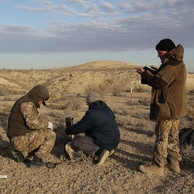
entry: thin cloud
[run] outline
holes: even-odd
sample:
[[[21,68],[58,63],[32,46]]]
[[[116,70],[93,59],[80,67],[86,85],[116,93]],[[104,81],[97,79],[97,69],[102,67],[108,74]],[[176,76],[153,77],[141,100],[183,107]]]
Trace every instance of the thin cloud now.
[[[105,12],[111,12],[111,13],[116,11],[116,7],[109,3],[101,3],[100,6]]]
[[[174,40],[183,42],[185,46],[194,48],[194,42],[192,41],[194,28],[194,5],[192,0],[183,1],[181,0],[175,0],[157,1],[153,0],[147,1],[143,0],[139,1],[90,1],[76,0],[52,1],[38,1],[33,1],[33,4],[24,3],[16,6],[17,9],[22,11],[26,14],[30,13],[35,15],[38,14],[43,17],[48,17],[49,19],[45,21],[45,27],[39,28],[34,26],[30,26],[30,20],[28,25],[0,25],[0,43],[4,46],[0,48],[0,53],[12,52],[21,53],[68,52],[91,51],[120,51],[135,50],[151,48],[159,39],[172,36]]]

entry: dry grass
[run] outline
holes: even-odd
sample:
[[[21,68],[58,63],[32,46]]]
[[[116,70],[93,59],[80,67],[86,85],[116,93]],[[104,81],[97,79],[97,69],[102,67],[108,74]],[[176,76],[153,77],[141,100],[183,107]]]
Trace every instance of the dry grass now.
[[[136,66],[132,64],[124,63],[113,61],[97,61],[72,67],[56,69],[40,70],[0,70],[0,124],[1,128],[0,153],[2,171],[0,174],[6,174],[10,177],[2,182],[0,189],[0,193],[96,193],[170,193],[192,193],[194,190],[184,183],[187,182],[193,183],[194,177],[191,169],[193,160],[193,149],[183,150],[184,161],[183,165],[183,173],[179,175],[168,173],[164,178],[152,177],[148,177],[138,171],[138,162],[147,159],[151,158],[154,144],[154,123],[149,121],[150,88],[146,86],[141,85],[139,75],[135,72]],[[85,102],[86,94],[92,90],[97,91],[101,94],[104,101],[110,106],[113,111],[121,133],[121,141],[114,155],[101,167],[94,167],[90,159],[81,157],[80,161],[72,162],[66,161],[54,170],[42,169],[29,169],[22,165],[15,162],[10,154],[8,140],[6,136],[7,122],[10,110],[16,99],[23,95],[36,84],[43,84],[48,87],[50,94],[50,98],[47,103],[47,107],[41,107],[40,114],[45,116],[54,123],[54,130],[58,136],[53,151],[59,158],[63,154],[64,144],[68,138],[64,133],[66,117],[73,117],[75,122],[79,121],[85,113],[88,107]],[[194,75],[188,75],[187,88],[188,89],[187,96],[189,107],[189,114],[181,120],[180,128],[194,126],[194,107],[193,103],[194,97]],[[166,187],[166,182],[173,182],[173,185],[169,184]],[[178,183],[180,189],[176,188]]]

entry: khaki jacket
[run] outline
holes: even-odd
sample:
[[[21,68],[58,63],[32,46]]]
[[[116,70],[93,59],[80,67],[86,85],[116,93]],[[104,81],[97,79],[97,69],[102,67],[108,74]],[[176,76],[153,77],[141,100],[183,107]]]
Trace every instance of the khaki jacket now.
[[[187,73],[185,65],[183,61],[183,56],[184,50],[183,46],[179,44],[178,46],[170,51],[164,61],[159,68],[156,74],[152,74],[145,70],[141,75],[142,78],[141,83],[150,85],[152,87],[152,91],[150,111],[150,120],[156,121],[172,119],[180,118],[186,115],[188,111],[187,109],[186,94],[186,90],[185,85],[186,83]]]

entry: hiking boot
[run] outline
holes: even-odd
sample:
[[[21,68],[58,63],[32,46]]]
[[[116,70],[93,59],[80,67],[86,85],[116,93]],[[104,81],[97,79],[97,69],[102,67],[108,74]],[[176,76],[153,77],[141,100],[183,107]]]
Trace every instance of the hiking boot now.
[[[171,158],[169,158],[168,164],[167,164],[169,169],[172,171],[176,173],[180,173],[181,172],[180,165],[178,160],[175,160]]]
[[[109,156],[110,154],[110,152],[108,150],[104,149],[100,155],[98,157],[97,163],[95,164],[99,165],[103,164]]]
[[[109,152],[109,156],[107,157],[109,157],[114,154],[115,150],[110,150]]]
[[[151,162],[152,163],[149,163],[143,164],[139,166],[140,171],[142,171],[144,173],[151,175],[160,175],[160,176],[164,175],[164,169],[161,167],[159,167]]]
[[[21,152],[14,150],[13,149],[12,154],[16,160],[16,161],[20,163],[23,162],[24,162],[25,158]]]
[[[34,156],[31,162],[30,167],[35,166],[41,167],[42,166],[46,166],[46,163],[40,158],[35,155]]]
[[[57,163],[57,164],[61,163],[61,160],[54,155],[50,153],[44,158],[44,161],[50,163],[48,162],[53,163]]]
[[[140,160],[139,165],[144,165],[151,162],[152,161],[147,160],[145,161],[141,161]]]
[[[65,149],[70,159],[73,160],[74,158],[74,154],[75,152],[72,148],[72,142],[70,141],[69,140],[65,146]]]
[[[39,149],[39,147],[35,149],[28,153],[28,154],[27,158],[31,160],[32,160],[35,155],[35,154]]]

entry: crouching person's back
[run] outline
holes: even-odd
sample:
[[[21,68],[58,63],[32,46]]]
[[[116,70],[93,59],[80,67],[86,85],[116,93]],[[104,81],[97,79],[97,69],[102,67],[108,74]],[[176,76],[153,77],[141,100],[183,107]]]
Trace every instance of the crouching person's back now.
[[[67,127],[66,132],[67,135],[71,135],[83,133],[86,135],[82,136],[75,136],[72,142],[68,142],[65,148],[71,159],[73,159],[75,152],[81,150],[85,154],[90,157],[94,158],[94,162],[99,165],[104,163],[107,158],[114,153],[115,148],[118,146],[120,139],[120,133],[116,122],[115,117],[111,109],[107,105],[106,103],[101,100],[101,95],[95,92],[90,92],[86,98],[86,102],[89,107],[87,111],[81,120],[77,123],[69,127]]]

